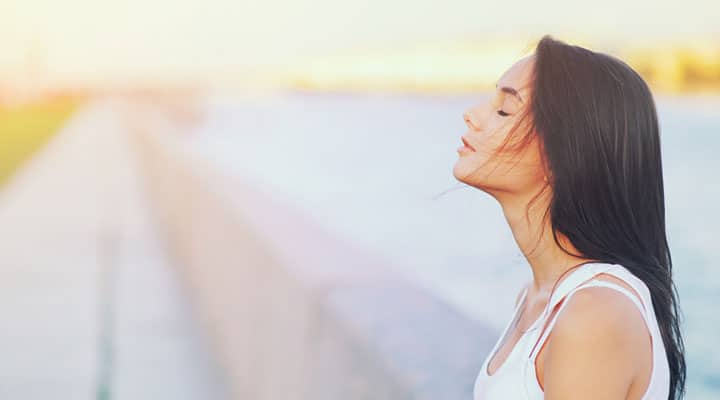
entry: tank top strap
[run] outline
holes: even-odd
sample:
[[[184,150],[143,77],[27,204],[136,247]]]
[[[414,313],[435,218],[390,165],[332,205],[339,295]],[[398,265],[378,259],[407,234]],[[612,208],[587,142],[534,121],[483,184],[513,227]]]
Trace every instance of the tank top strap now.
[[[575,290],[598,274],[612,270],[617,265],[598,262],[593,262],[581,266],[572,271],[558,284],[549,301],[544,312],[545,314],[538,321],[541,330],[538,338],[532,348],[529,358],[534,359],[539,352],[548,336],[557,317],[567,303],[563,302],[557,312],[552,313],[556,306]],[[548,315],[551,315],[549,325],[547,322]]]
[[[581,266],[570,272],[567,277],[560,282],[553,293],[549,301],[549,305],[547,308],[547,313],[550,314],[556,305],[568,294],[579,285],[591,279],[596,275],[613,269],[616,265],[612,264],[593,262]]]
[[[615,283],[597,280],[591,281],[582,285],[577,289],[588,287],[605,287],[613,289],[618,291],[622,293],[632,301],[638,309],[645,318],[647,313],[647,309],[644,304],[644,300],[638,299],[638,295],[632,293],[625,288]]]

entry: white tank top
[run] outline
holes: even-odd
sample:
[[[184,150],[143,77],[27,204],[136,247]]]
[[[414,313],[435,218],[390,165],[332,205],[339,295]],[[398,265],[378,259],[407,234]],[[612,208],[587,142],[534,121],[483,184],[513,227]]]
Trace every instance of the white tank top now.
[[[635,276],[623,266],[617,264],[597,263],[587,263],[571,271],[559,284],[552,295],[549,305],[545,310],[520,338],[507,357],[492,375],[488,375],[487,369],[490,361],[502,342],[510,327],[514,324],[527,293],[526,288],[516,306],[511,319],[483,363],[474,385],[473,400],[539,400],[544,398],[544,393],[536,378],[535,359],[552,328],[556,319],[574,292],[583,288],[599,286],[615,289],[628,296],[639,309],[650,332],[652,341],[653,364],[650,381],[642,400],[667,400],[669,392],[669,368],[663,343],[652,304],[649,290],[642,280]],[[599,273],[607,273],[621,279],[632,287],[642,297],[642,303],[639,302],[637,296],[618,284],[600,280],[587,281]],[[567,297],[551,320],[541,338],[538,337],[548,315],[563,297]]]

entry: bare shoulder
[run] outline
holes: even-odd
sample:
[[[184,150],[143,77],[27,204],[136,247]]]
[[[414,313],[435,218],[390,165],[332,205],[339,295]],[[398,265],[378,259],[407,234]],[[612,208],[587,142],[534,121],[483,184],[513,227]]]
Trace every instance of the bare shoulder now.
[[[579,290],[569,297],[552,330],[548,344],[544,365],[545,389],[546,399],[560,399],[571,398],[579,393],[587,394],[586,399],[613,399],[624,398],[639,370],[640,361],[651,344],[642,314],[628,297],[618,291],[605,287],[587,287]]]

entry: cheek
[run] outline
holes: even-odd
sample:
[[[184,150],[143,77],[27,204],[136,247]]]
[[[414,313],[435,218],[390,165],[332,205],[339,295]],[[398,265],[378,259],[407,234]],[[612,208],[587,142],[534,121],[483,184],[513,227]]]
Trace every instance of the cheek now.
[[[479,136],[476,140],[478,149],[478,153],[488,157],[496,153],[500,148],[507,137],[511,128],[510,124],[503,124],[502,121],[492,121],[488,123],[486,133]],[[502,154],[498,154],[498,157],[502,157]]]

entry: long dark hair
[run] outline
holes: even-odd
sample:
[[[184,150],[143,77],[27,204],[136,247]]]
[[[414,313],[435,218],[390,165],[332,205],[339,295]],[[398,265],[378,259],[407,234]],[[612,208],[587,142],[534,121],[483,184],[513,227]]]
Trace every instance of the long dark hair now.
[[[530,116],[530,129],[523,129],[525,135],[517,143],[521,147],[537,136],[543,162],[549,179],[541,192],[530,201],[531,205],[546,188],[553,188],[545,219],[549,215],[555,243],[568,254],[623,266],[644,282],[650,291],[655,314],[662,336],[670,370],[669,400],[682,399],[685,393],[686,368],[683,339],[681,334],[677,290],[672,279],[672,262],[666,234],[664,192],[659,127],[655,105],[650,89],[638,73],[618,58],[581,47],[567,44],[545,34],[536,46],[531,103],[519,120],[523,122]],[[572,254],[558,241],[558,232],[566,236],[581,254]],[[520,124],[514,126],[499,150],[506,148]]]

